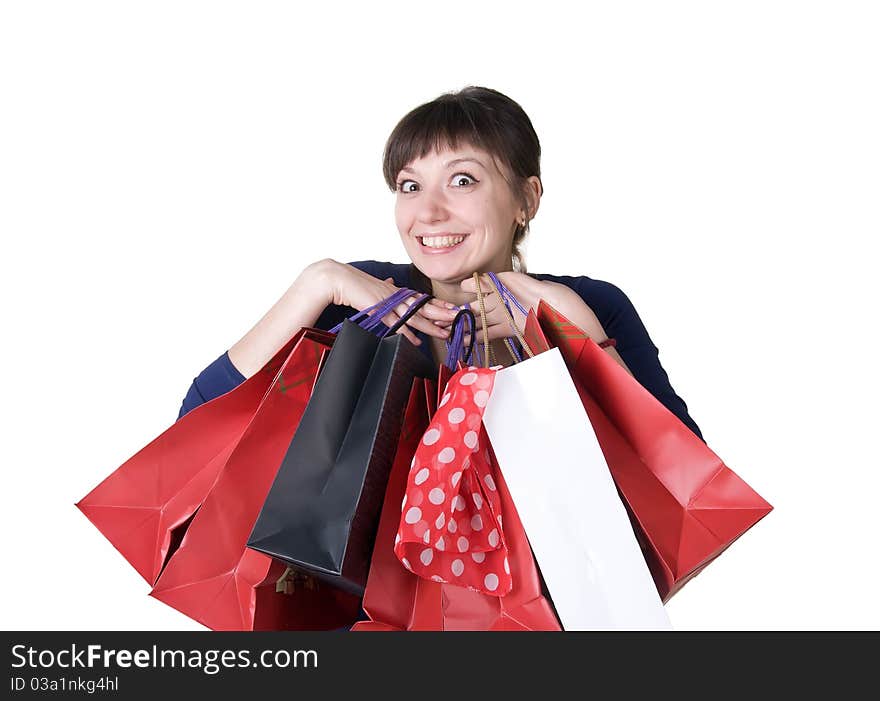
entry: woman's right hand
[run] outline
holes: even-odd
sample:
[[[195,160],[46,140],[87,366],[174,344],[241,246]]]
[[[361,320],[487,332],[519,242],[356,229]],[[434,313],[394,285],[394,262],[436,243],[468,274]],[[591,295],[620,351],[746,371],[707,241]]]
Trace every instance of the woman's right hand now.
[[[325,259],[309,266],[310,274],[315,276],[322,289],[328,290],[328,303],[347,306],[361,311],[378,303],[395,293],[399,288],[394,285],[392,278],[381,280],[352,266],[329,259]],[[411,329],[416,329],[434,337],[445,340],[449,338],[450,333],[448,327],[455,318],[457,311],[450,305],[443,301],[432,298],[429,302],[421,307],[398,331],[415,345],[420,345],[420,341]],[[381,320],[389,327],[397,322],[415,299],[414,296],[398,306]]]

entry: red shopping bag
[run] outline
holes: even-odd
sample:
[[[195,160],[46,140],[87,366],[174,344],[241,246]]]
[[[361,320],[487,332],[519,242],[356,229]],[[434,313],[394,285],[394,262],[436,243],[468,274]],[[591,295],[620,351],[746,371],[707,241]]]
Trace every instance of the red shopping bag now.
[[[509,592],[503,596],[492,596],[476,590],[423,578],[407,570],[395,554],[395,542],[401,519],[401,507],[416,450],[428,427],[428,403],[434,403],[432,391],[427,398],[415,385],[406,413],[407,438],[399,446],[388,484],[363,604],[371,620],[359,622],[352,629],[360,631],[401,630],[559,630],[560,626],[549,601],[542,593],[541,581],[524,531],[500,473],[496,469],[494,485],[497,489],[512,584]]]
[[[233,390],[192,410],[118,468],[75,505],[83,512],[150,585],[155,582],[174,547],[209,491],[273,382],[280,367],[303,334],[329,341],[333,336],[309,330],[296,335],[258,372]]]
[[[246,547],[247,540],[308,402],[328,345],[308,337],[302,337],[289,355],[253,419],[227,461],[222,472],[190,525],[178,550],[173,554],[152,590],[151,595],[214,630],[318,630],[342,627],[356,620],[360,606],[359,598],[293,572],[282,563]]]
[[[583,332],[546,303],[540,302],[537,319],[547,339],[561,351],[588,414],[613,477],[629,513],[654,581],[664,602],[751,527],[772,510],[771,506],[738,476],[682,422]],[[533,335],[537,330],[533,314],[526,326]]]

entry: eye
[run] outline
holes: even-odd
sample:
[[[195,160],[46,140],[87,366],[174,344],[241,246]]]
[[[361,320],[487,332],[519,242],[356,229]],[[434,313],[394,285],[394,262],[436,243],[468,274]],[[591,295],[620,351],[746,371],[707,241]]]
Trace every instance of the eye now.
[[[414,180],[402,180],[397,183],[397,190],[406,193],[411,192],[415,191],[411,189],[407,189],[408,184],[417,185]]]
[[[478,182],[474,177],[467,173],[461,172],[463,173],[456,173],[452,179],[455,184],[456,182],[456,187],[466,187],[474,184]],[[467,181],[462,184],[462,180]]]

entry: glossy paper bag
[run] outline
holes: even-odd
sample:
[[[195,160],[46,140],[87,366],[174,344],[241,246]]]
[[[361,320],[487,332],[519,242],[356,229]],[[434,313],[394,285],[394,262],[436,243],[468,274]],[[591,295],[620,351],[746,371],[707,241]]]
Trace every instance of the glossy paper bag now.
[[[565,630],[619,629],[648,630],[668,629],[670,624],[593,429],[559,351],[554,349],[497,372],[483,419],[501,471],[510,490],[557,613]]]
[[[644,553],[659,592],[665,602],[689,580],[773,509],[769,504],[725,464],[721,459],[668,409],[582,331],[546,303],[539,304],[538,319],[548,340],[559,348],[592,423],[615,482],[629,510]]]
[[[285,452],[306,408],[323,359],[329,348],[321,342],[305,337],[295,346],[257,412],[226,464],[217,481],[193,520],[179,549],[173,554],[150,594],[213,630],[311,630],[332,629],[349,624],[357,618],[359,598],[316,582],[290,576],[285,565],[261,553],[247,549],[246,542]]]
[[[304,335],[330,342],[332,336],[316,331],[302,331],[293,338],[259,371],[231,391],[192,410],[119,467],[76,504],[83,513],[150,584],[155,583],[175,544],[179,543],[190,520],[204,500],[255,414],[289,354]]]
[[[249,539],[248,546],[354,594],[362,596],[366,582],[369,562],[391,465],[400,434],[406,403],[414,377],[427,377],[433,373],[432,363],[402,335],[380,339],[346,320],[339,333],[297,431],[290,444]]]

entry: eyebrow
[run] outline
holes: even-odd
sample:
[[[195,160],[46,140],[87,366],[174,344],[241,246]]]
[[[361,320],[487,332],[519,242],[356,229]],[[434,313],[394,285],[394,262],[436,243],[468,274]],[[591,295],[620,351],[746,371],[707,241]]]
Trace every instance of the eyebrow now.
[[[454,165],[465,162],[472,162],[477,164],[486,170],[486,166],[479,160],[475,158],[469,157],[460,158],[449,161],[443,165],[444,168],[448,168]],[[401,168],[401,172],[415,173],[416,171],[409,167]]]

